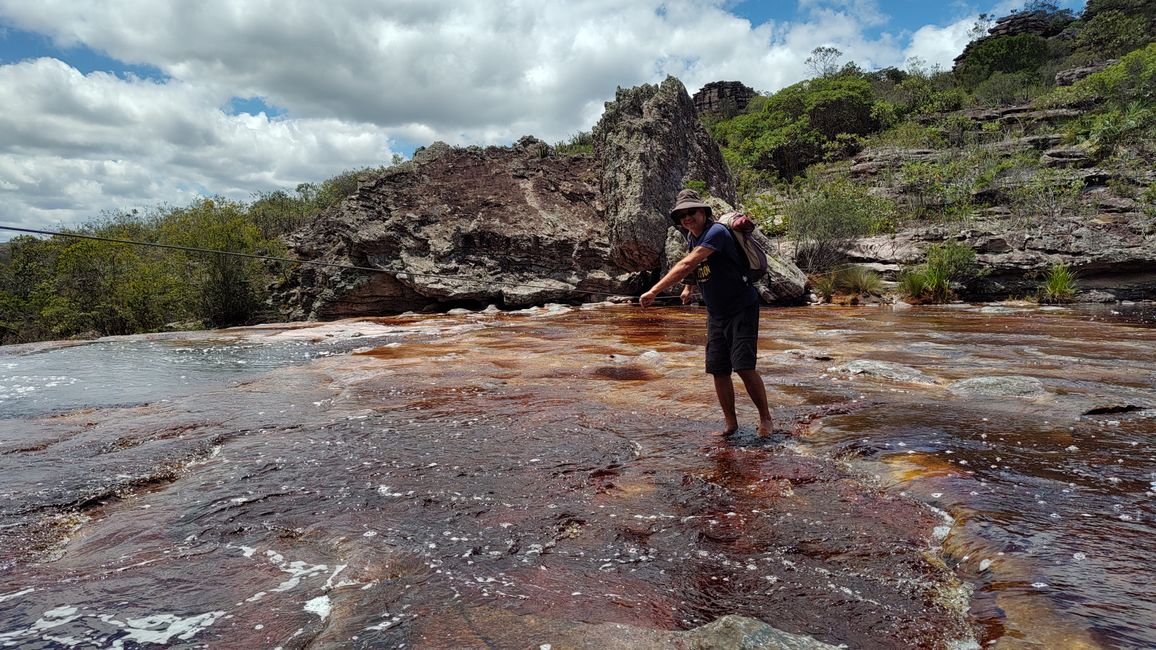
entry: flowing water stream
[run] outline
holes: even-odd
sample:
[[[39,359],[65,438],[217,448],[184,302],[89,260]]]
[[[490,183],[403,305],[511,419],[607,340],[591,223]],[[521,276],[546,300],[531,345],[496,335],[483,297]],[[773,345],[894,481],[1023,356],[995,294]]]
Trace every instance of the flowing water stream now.
[[[740,433],[723,440],[710,383],[701,370],[704,314],[698,309],[602,305],[289,325],[0,348],[0,647],[540,647],[586,647],[601,634],[623,639],[636,629],[691,629],[733,612],[847,647],[1139,648],[1156,646],[1156,589],[1150,557],[1156,548],[1156,349],[1151,306],[1057,309],[996,306],[765,309],[759,358],[777,424],[769,439],[753,436],[754,412],[739,389]]]

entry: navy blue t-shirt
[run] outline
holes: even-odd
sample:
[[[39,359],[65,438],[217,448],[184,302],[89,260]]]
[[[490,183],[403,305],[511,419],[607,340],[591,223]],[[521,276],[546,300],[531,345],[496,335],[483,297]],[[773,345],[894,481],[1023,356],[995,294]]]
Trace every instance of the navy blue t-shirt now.
[[[728,228],[720,223],[710,223],[699,239],[688,233],[688,243],[691,248],[703,246],[714,251],[695,271],[695,280],[701,291],[709,314],[716,319],[728,318],[758,301],[758,295],[754,287],[745,280],[746,266],[739,266],[738,259],[744,258]]]

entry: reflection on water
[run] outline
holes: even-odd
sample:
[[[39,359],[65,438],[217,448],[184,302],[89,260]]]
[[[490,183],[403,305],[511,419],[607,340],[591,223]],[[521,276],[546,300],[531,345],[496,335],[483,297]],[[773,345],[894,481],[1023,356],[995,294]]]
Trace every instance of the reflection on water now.
[[[188,395],[230,381],[241,381],[272,369],[349,351],[356,345],[348,340],[320,346],[309,341],[267,342],[240,341],[225,345],[211,340],[193,341],[152,340],[142,337],[125,337],[121,340],[101,341],[30,354],[0,354],[0,417],[24,417],[84,407],[141,404]]]
[[[529,647],[592,638],[599,622],[684,630],[735,612],[848,647],[942,647],[953,640],[985,647],[1156,647],[1156,594],[1150,560],[1156,513],[1156,351],[1143,309],[915,308],[809,308],[765,311],[759,357],[777,423],[774,437],[756,439],[750,404],[739,404],[744,428],[730,441],[713,437],[717,406],[701,368],[703,313],[693,308],[641,309],[625,307],[385,319],[290,331],[230,333],[221,339],[116,340],[26,355],[0,355],[0,419],[0,644],[27,647],[139,645]],[[970,634],[959,615],[968,592],[953,585],[952,573],[971,586]],[[831,458],[877,479],[878,492]]]

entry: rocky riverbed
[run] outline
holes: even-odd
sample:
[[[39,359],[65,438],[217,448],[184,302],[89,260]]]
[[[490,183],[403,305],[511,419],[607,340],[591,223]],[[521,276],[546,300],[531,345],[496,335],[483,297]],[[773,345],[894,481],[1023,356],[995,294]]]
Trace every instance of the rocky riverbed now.
[[[194,646],[283,647],[638,647],[775,642],[787,647],[1139,647],[1156,642],[1156,599],[1144,549],[1152,534],[1156,365],[1150,327],[1112,322],[1122,314],[1000,306],[911,309],[814,307],[764,310],[760,362],[775,410],[776,431],[768,440],[754,437],[751,407],[739,401],[745,427],[728,440],[713,436],[718,410],[701,366],[702,311],[600,305],[399,317],[104,340],[81,348],[112,344],[124,370],[85,374],[76,347],[3,347],[0,384],[0,644],[24,647]],[[80,397],[62,407],[26,402],[46,390]],[[185,361],[192,353],[224,362],[213,374]],[[144,388],[91,392],[87,391],[132,380]]]

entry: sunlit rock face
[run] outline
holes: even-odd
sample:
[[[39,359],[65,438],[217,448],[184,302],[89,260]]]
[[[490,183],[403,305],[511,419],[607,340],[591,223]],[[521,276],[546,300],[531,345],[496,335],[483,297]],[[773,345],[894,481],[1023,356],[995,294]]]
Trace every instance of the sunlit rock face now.
[[[418,154],[414,160],[365,178],[356,193],[292,236],[292,249],[303,259],[362,267],[358,270],[302,265],[275,291],[275,300],[294,319],[327,319],[358,315],[379,315],[440,306],[484,307],[490,303],[510,309],[559,300],[582,302],[602,300],[608,295],[638,293],[642,284],[639,274],[630,272],[613,263],[598,190],[596,165],[589,156],[555,156],[548,145],[528,136],[512,147],[454,148],[439,143]]]
[[[656,269],[662,265],[667,231],[671,226],[668,213],[678,193],[689,180],[703,183],[710,194],[731,204],[735,204],[735,187],[718,146],[700,122],[694,104],[682,83],[673,76],[658,85],[647,84],[629,89],[619,88],[614,101],[607,103],[602,118],[594,128],[595,154],[601,164],[601,188],[606,208],[612,254],[621,266],[635,270]]]

